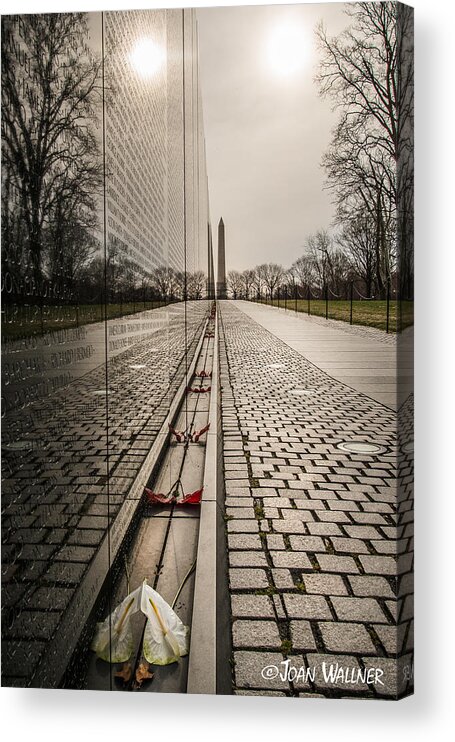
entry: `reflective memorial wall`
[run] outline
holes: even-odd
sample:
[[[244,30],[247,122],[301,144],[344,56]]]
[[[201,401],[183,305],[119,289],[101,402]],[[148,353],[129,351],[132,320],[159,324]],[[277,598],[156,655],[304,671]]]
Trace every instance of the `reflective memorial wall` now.
[[[96,622],[105,616],[119,589],[129,588],[128,556],[157,440],[178,389],[185,384],[212,298],[213,282],[208,275],[211,250],[203,121],[197,57],[197,27],[193,9],[2,17],[2,678],[5,685],[112,689],[111,670],[98,671],[90,649]],[[152,575],[160,558],[146,553]],[[168,468],[169,488],[174,475],[172,463]],[[158,518],[151,527],[162,528]]]

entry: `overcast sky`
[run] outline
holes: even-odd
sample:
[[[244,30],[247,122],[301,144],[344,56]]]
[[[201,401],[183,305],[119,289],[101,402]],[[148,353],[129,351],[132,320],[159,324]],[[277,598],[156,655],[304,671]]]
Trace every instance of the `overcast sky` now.
[[[296,6],[257,6],[198,9],[200,60],[212,226],[215,235],[220,215],[226,224],[226,270],[243,270],[263,262],[276,262],[288,266],[301,255],[306,237],[319,229],[329,227],[333,216],[330,193],[323,190],[324,174],[320,162],[336,119],[329,102],[320,100],[314,78],[317,60],[314,27],[321,18],[331,34],[336,34],[346,27],[348,20],[340,5],[315,4]]]

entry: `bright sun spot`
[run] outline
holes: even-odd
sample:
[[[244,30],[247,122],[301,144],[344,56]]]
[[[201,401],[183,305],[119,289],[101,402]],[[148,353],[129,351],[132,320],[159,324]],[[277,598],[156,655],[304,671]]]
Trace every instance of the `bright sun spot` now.
[[[284,76],[289,76],[297,72],[302,69],[307,59],[309,51],[308,42],[304,31],[300,28],[290,25],[282,25],[273,30],[268,42],[268,61],[273,71],[277,74]]]
[[[145,79],[150,78],[158,72],[164,64],[165,59],[165,55],[163,50],[153,39],[145,37],[137,41],[130,55],[130,60],[133,67],[140,76]]]

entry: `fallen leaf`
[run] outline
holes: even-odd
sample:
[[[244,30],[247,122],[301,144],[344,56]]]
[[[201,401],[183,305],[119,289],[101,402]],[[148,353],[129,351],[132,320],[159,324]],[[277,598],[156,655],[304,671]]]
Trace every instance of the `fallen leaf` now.
[[[127,662],[123,664],[121,669],[115,673],[115,677],[116,677],[123,680],[126,685],[130,680],[132,675],[132,667],[130,663]]]
[[[155,674],[150,672],[150,667],[149,663],[141,662],[136,670],[135,678],[137,686],[141,687],[142,683],[147,680],[152,680]]]

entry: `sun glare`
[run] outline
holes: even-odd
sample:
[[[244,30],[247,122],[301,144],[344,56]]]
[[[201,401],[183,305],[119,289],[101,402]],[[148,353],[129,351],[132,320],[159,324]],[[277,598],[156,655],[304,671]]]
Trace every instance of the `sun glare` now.
[[[160,70],[165,60],[165,55],[163,50],[153,39],[145,37],[137,41],[130,55],[130,60],[132,65],[140,77],[146,79],[150,78]]]
[[[281,25],[273,30],[269,38],[267,51],[269,64],[272,69],[277,75],[286,76],[290,76],[301,70],[305,64],[309,53],[308,40],[305,33],[302,29],[292,25]]]

